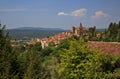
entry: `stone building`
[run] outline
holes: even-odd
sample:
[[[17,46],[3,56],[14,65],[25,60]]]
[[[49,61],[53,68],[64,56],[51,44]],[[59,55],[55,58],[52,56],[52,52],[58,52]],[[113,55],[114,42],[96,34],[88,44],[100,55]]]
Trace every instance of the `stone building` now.
[[[47,38],[48,37],[44,38],[39,38],[32,40],[29,42],[26,43],[29,45],[34,44],[38,42],[41,42],[42,48],[44,48],[48,46],[50,42],[53,42],[56,46],[58,44],[63,40],[67,38],[72,36],[73,35],[82,36],[83,35],[87,35],[87,33],[91,30],[95,30],[96,27],[94,26],[95,27],[91,27],[87,28],[82,26],[82,23],[79,23],[81,24],[77,27],[73,26],[71,31],[69,32],[64,32],[57,34],[53,36],[51,36]]]
[[[71,30],[73,34],[78,36],[87,35],[88,32],[91,31],[95,31],[96,27],[97,26],[89,27],[83,27],[82,23],[79,23],[81,24],[77,27],[73,26]]]

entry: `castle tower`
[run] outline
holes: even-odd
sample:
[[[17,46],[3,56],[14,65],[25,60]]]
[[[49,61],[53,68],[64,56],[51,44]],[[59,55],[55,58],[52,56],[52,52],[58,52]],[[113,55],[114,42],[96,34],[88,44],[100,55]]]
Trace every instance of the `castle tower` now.
[[[72,33],[75,33],[75,28],[76,27],[72,26]]]
[[[82,23],[80,23],[79,29],[82,30],[83,28]]]
[[[78,33],[77,33],[80,37],[83,33],[83,27],[81,22],[78,28]]]
[[[93,26],[94,30],[96,30],[96,26]]]

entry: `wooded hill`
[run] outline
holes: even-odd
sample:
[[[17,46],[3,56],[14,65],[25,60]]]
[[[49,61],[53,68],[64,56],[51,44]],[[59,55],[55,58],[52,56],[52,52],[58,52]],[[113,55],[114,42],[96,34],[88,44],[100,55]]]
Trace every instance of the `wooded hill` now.
[[[22,46],[11,47],[9,35],[4,33],[4,25],[3,27],[0,23],[0,79],[119,79],[120,77],[120,55],[115,55],[115,56],[101,52],[97,49],[92,49],[88,46],[83,38],[79,38],[75,36],[69,37],[71,38],[64,39],[61,43],[56,46],[53,45],[55,44],[50,43],[49,46],[43,49],[42,50],[41,43],[36,43],[36,44],[24,47]]]

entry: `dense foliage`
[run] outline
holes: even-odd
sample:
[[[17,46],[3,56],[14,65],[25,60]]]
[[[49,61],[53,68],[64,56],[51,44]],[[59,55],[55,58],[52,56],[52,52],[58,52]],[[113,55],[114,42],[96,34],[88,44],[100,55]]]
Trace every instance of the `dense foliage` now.
[[[106,41],[111,41],[109,42],[115,41],[120,42],[120,21],[117,25],[117,23],[110,23],[110,24],[107,30],[106,29],[104,33],[106,34],[102,36],[103,40]]]
[[[9,79],[12,71],[15,71],[13,70],[9,70],[11,69],[11,65],[12,61],[11,62],[12,58],[12,50],[10,45],[10,41],[7,33],[6,36],[4,33],[5,25],[2,27],[1,23],[0,25],[0,79]]]
[[[104,32],[97,32],[93,31],[89,33],[89,39],[87,40],[95,41],[99,41],[112,42],[120,42],[120,22],[118,23],[112,23],[112,22],[108,25],[110,26],[106,29],[105,30]],[[98,33],[101,35],[97,37],[96,34]]]
[[[49,46],[43,49],[42,50],[41,43],[36,43],[35,45],[25,46],[19,46],[11,47],[10,42],[9,36],[4,34],[4,26],[3,28],[1,24],[0,26],[0,79],[119,79],[120,77],[120,56],[114,56],[105,54],[101,52],[97,49],[91,50],[87,45],[85,41],[81,38],[79,38],[75,36],[73,36],[62,41],[61,42],[61,43],[56,46],[55,47],[53,42],[52,41],[49,45]]]

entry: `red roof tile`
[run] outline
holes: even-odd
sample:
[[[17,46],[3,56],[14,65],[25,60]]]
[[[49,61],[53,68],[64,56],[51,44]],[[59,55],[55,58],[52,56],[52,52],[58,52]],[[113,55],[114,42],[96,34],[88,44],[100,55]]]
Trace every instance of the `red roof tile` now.
[[[93,42],[89,41],[88,43],[87,41],[88,47],[89,45],[92,49],[97,48],[103,52],[106,53],[114,55],[116,55],[120,54],[120,42]]]

